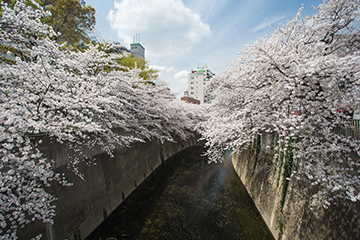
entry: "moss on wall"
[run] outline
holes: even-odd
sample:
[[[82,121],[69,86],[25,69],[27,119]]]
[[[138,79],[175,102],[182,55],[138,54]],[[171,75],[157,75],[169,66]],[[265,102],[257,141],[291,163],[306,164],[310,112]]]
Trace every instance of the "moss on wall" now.
[[[284,153],[278,153],[279,157],[274,160],[273,149],[266,149],[266,146],[277,146],[274,143],[276,136],[267,133],[263,133],[260,140],[255,140],[253,146],[239,155],[234,154],[232,159],[234,167],[240,178],[243,183],[273,235],[275,239],[287,240],[290,239],[315,239],[319,240],[340,239],[360,239],[360,202],[354,203],[348,200],[343,199],[339,199],[326,210],[320,206],[314,210],[310,210],[310,200],[315,191],[306,177],[298,180],[290,176],[295,167],[291,144]],[[261,141],[261,150],[257,152],[255,146]]]

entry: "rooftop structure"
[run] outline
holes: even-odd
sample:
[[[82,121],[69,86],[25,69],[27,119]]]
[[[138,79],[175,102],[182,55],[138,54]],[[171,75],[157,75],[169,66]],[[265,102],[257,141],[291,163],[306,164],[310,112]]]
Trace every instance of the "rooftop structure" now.
[[[130,44],[130,51],[133,57],[141,58],[145,59],[145,49],[140,43],[140,34],[135,34],[137,35],[133,36],[133,43]]]
[[[132,53],[130,54],[134,57],[141,58],[145,59],[145,49],[140,43],[140,35],[138,34],[137,33],[134,37],[133,43],[130,44],[130,49],[128,49],[119,43],[114,43],[114,52],[117,53],[121,53],[125,52]]]
[[[181,97],[181,100],[186,102],[189,103],[196,104],[200,104],[200,100],[195,99],[190,97],[189,96],[188,90],[186,90],[184,91],[184,95],[185,96]]]
[[[131,43],[130,46],[130,51],[134,58],[135,57],[140,58],[144,58],[145,60],[145,48],[139,43]]]

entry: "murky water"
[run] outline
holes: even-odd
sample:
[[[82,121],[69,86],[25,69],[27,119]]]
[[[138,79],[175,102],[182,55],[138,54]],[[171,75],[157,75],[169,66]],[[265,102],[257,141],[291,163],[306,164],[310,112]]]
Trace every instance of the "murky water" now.
[[[112,237],[119,239],[177,239],[181,240],[194,239],[215,240],[232,239],[256,240],[263,239],[274,239],[256,208],[242,183],[232,167],[230,159],[221,164],[208,164],[207,158],[201,156],[204,151],[204,147],[192,147],[179,153],[167,161],[160,167],[123,202],[87,239],[91,240],[106,239]]]

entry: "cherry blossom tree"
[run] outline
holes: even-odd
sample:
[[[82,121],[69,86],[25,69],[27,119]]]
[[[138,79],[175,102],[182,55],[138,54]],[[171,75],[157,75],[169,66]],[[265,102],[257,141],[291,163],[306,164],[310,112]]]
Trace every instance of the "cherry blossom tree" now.
[[[1,2],[0,23],[0,40],[2,49],[8,51],[0,56],[0,227],[0,236],[4,239],[16,239],[17,229],[35,220],[52,223],[55,212],[54,202],[57,198],[46,191],[53,181],[57,181],[65,186],[72,185],[66,181],[63,173],[54,173],[54,161],[46,157],[40,150],[41,143],[51,138],[73,150],[74,154],[69,157],[69,163],[74,172],[82,177],[77,167],[81,161],[92,162],[92,156],[81,151],[84,147],[90,150],[99,147],[111,156],[115,147],[130,147],[132,142],[150,140],[156,138],[162,141],[174,141],[174,134],[186,139],[193,135],[197,125],[204,115],[201,109],[176,100],[174,94],[170,92],[165,83],[149,84],[139,76],[141,69],[117,70],[125,68],[118,63],[119,54],[105,50],[113,47],[111,43],[91,44],[82,51],[76,51],[65,45],[60,45],[51,39],[56,33],[47,25],[39,20],[48,15],[35,1],[18,0],[12,8]]]
[[[202,124],[203,134],[209,148],[208,154],[215,162],[221,155],[221,149],[234,149],[238,152],[248,148],[255,136],[268,131],[278,135],[275,158],[280,157],[281,153],[291,152],[294,159],[292,177],[308,176],[313,185],[321,186],[319,191],[313,197],[313,205],[322,204],[326,209],[334,198],[347,198],[354,202],[360,199],[359,159],[360,147],[358,138],[341,134],[336,129],[351,129],[352,111],[359,107],[360,93],[359,80],[360,68],[359,64],[360,56],[359,12],[360,0],[343,0],[329,1],[325,0],[316,8],[318,12],[314,16],[301,18],[302,8],[295,17],[285,25],[280,25],[271,36],[260,39],[244,48],[231,66],[223,70],[221,74],[213,78],[208,86],[216,97],[212,106],[209,120]]]

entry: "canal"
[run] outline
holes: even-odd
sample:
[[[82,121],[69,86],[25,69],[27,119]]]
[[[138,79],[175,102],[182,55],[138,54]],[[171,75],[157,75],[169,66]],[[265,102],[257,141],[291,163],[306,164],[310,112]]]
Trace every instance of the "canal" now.
[[[89,236],[86,240],[125,239],[176,239],[180,240],[195,239],[202,239],[206,240],[213,239],[219,240],[232,239],[257,240],[274,239],[232,166],[231,160],[228,156],[223,163],[214,163],[208,164],[208,159],[201,155],[205,152],[203,146],[197,146],[186,149],[175,155],[166,161],[146,180]]]

